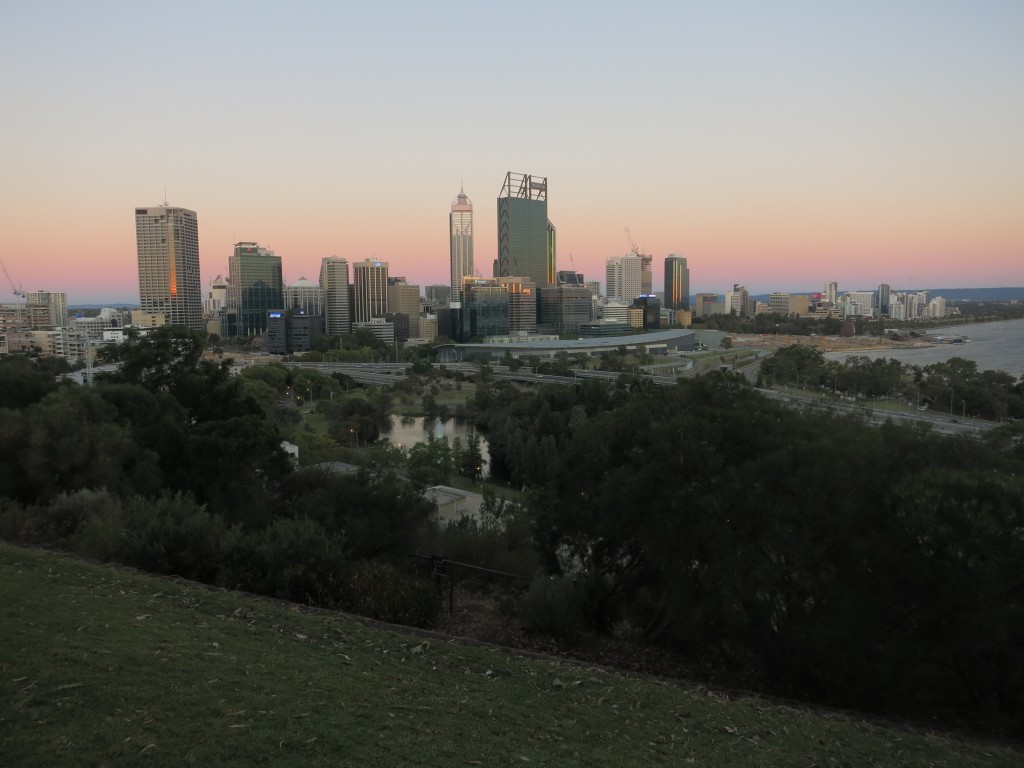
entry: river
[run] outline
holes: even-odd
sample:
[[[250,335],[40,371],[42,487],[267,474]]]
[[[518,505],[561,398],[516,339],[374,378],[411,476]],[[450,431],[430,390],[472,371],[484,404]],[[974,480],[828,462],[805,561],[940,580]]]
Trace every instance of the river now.
[[[437,419],[425,424],[424,417],[404,417],[391,415],[391,430],[383,435],[395,444],[407,448],[417,444],[428,442],[433,439],[446,438],[451,443],[458,437],[464,447],[474,426],[468,422],[449,419],[443,422]],[[478,431],[476,431],[483,460],[482,477],[488,477],[490,458],[486,438]]]
[[[862,356],[870,358],[893,358],[905,364],[925,366],[957,357],[976,362],[979,371],[990,370],[1004,371],[1016,377],[1024,376],[1024,319],[994,322],[964,324],[932,329],[927,333],[938,335],[967,335],[972,341],[966,344],[940,344],[923,348],[833,352],[824,353],[827,359],[841,361],[851,356]]]

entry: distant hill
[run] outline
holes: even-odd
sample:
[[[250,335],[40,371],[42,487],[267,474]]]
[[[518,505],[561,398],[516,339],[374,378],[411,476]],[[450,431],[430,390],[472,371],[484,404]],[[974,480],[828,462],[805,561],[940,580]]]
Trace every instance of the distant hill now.
[[[948,301],[1008,301],[1015,300],[1024,301],[1024,287],[1001,287],[997,288],[941,288],[927,289],[930,296],[942,296]]]
[[[893,292],[915,293],[926,290],[930,297],[940,296],[949,301],[994,301],[999,302],[1016,300],[1024,302],[1024,287],[965,288],[915,288],[911,289],[894,287]],[[767,303],[771,294],[750,295],[752,299]],[[792,292],[801,295],[811,293],[807,291]]]

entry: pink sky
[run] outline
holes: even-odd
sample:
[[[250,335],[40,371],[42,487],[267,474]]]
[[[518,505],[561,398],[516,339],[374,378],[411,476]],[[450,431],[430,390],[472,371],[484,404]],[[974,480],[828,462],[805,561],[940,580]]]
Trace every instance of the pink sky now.
[[[140,5],[128,15],[114,6],[67,4],[58,18],[28,3],[6,10],[0,28],[0,67],[12,75],[1,84],[0,259],[24,289],[65,290],[72,304],[138,300],[133,209],[163,201],[197,210],[204,282],[225,270],[234,241],[254,240],[282,255],[286,279],[316,278],[322,256],[386,259],[392,271],[422,285],[448,282],[447,212],[462,183],[475,206],[477,269],[489,275],[496,248],[495,200],[507,170],[549,177],[549,215],[558,230],[559,265],[603,282],[605,258],[628,253],[625,225],[643,250],[655,255],[655,288],[664,256],[676,252],[689,258],[692,291],[722,292],[741,282],[753,292],[818,290],[833,279],[843,288],[1024,286],[1024,4],[994,0],[857,4],[847,8],[800,0],[775,4],[739,1],[710,7],[589,6],[586,16],[546,3],[522,0],[515,15],[448,2],[345,8],[313,1],[301,16],[282,5],[252,1],[243,13],[214,4],[183,2],[173,17]]]

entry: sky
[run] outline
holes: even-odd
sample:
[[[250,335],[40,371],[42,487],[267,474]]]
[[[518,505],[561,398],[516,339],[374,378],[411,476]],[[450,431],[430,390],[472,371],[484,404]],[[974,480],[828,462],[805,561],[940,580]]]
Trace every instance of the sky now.
[[[1024,3],[1019,0],[931,0],[651,2],[336,2],[65,2],[0,4],[0,257],[14,282],[29,290],[67,291],[70,304],[138,302],[134,208],[167,202],[197,211],[203,284],[226,270],[234,242],[255,241],[282,256],[285,280],[316,279],[322,256],[388,260],[391,273],[422,285],[448,282],[448,211],[461,187],[474,203],[476,268],[488,276],[497,251],[496,200],[507,171],[548,177],[549,217],[558,229],[558,269],[574,269],[603,282],[605,259],[630,252],[625,226],[642,252],[654,254],[655,289],[661,289],[662,258],[672,252],[688,257],[692,292],[722,292],[741,282],[753,293],[820,290],[830,280],[842,289],[1024,286]],[[5,280],[0,301],[14,301]]]

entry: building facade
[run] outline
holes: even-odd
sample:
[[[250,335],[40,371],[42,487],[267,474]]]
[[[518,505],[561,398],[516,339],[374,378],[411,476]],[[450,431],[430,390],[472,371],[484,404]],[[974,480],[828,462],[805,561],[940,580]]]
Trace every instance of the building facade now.
[[[642,287],[642,257],[635,255],[619,256],[606,259],[606,298],[610,301],[614,301],[629,304],[637,297],[643,294]]]
[[[227,309],[236,316],[236,325],[232,333],[239,336],[261,335],[266,332],[268,315],[271,310],[280,310],[284,307],[282,268],[281,257],[275,255],[273,251],[254,242],[240,242],[235,244],[233,253],[229,261],[229,277]]]
[[[573,335],[579,333],[581,325],[592,322],[594,315],[593,297],[589,289],[582,285],[560,283],[557,288],[539,288],[539,314],[538,331],[555,333],[561,335]]]
[[[41,305],[47,307],[48,321],[48,326],[52,328],[65,327],[68,321],[67,296],[65,292],[38,291],[27,291],[24,296],[26,305]]]
[[[319,279],[319,287],[323,293],[325,333],[331,336],[337,336],[352,333],[352,320],[351,291],[349,281],[349,265],[346,259],[335,256],[322,258]]]
[[[404,277],[397,277],[388,279],[388,306],[390,314],[400,314],[407,317],[407,327],[403,333],[399,332],[397,334],[402,341],[412,337],[419,337],[419,320],[421,312],[420,289],[418,285],[407,283]]]
[[[498,256],[494,277],[522,276],[529,279],[538,287],[547,287],[555,284],[556,261],[556,230],[547,217],[548,187],[546,178],[508,172],[497,202],[498,226]]]
[[[465,279],[463,289],[463,304],[460,317],[461,323],[461,337],[466,340],[478,337],[509,335],[509,292],[505,286],[498,285],[496,279]]]
[[[160,313],[166,316],[168,324],[183,326],[196,330],[205,330],[202,309],[202,292],[200,276],[197,218],[195,212],[184,208],[164,206],[135,208],[140,301],[140,309],[146,313]]]
[[[670,254],[665,258],[664,269],[664,300],[666,308],[672,310],[686,310],[690,309],[689,293],[690,289],[690,276],[686,258],[676,254]]]
[[[388,299],[388,263],[375,260],[369,259],[353,264],[353,281],[354,289],[353,324],[367,323],[373,318],[381,318],[389,312]]]
[[[265,351],[271,354],[290,354],[310,351],[312,336],[316,334],[322,323],[322,317],[314,315],[306,315],[302,309],[287,309],[283,310],[272,310],[268,314]]]
[[[509,293],[508,308],[509,306],[508,329],[509,334],[537,333],[538,306],[537,287],[533,281],[522,277],[515,276],[497,277],[497,284],[505,289]]]
[[[461,189],[459,194],[452,203],[449,218],[451,290],[450,301],[455,302],[461,301],[463,279],[474,275],[473,238],[473,205]]]

